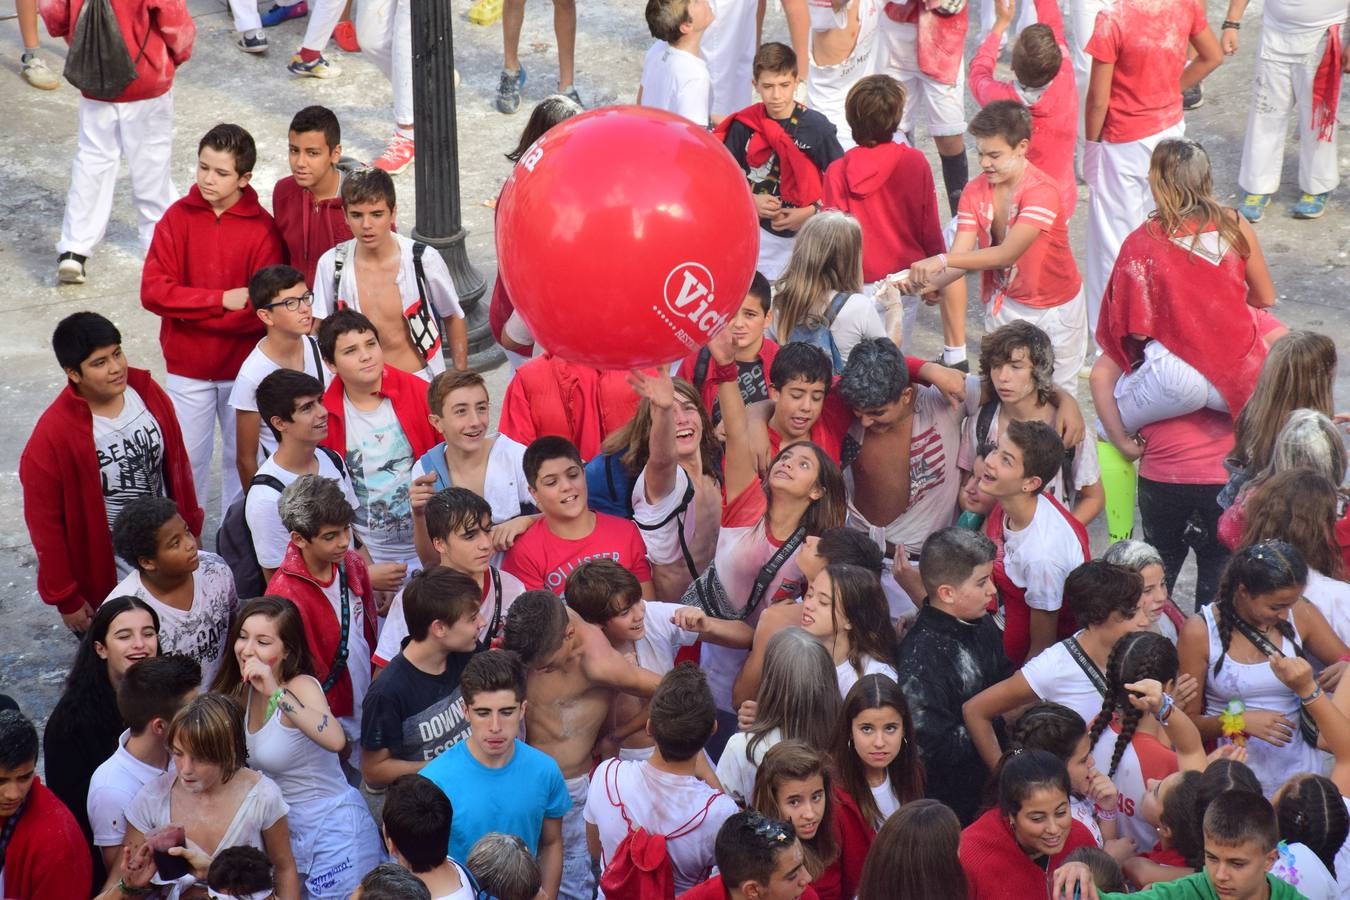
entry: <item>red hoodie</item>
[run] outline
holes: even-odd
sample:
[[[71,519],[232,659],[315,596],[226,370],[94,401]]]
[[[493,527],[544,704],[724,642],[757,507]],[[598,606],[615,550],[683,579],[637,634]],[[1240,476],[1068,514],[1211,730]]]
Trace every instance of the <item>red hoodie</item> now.
[[[287,250],[290,264],[304,274],[306,284],[312,288],[319,257],[338,244],[353,239],[353,234],[345,216],[340,196],[316,201],[310,192],[297,184],[294,176],[288,176],[277,182],[272,195],[272,213]]]
[[[443,440],[443,436],[432,427],[428,419],[428,409],[426,397],[427,381],[386,364],[383,371],[379,396],[390,400],[396,417],[412,448],[416,460]],[[323,403],[329,414],[327,436],[322,443],[345,457],[347,452],[345,433],[344,385],[340,378],[334,378],[323,396]]]
[[[255,189],[246,185],[238,201],[218,217],[194,184],[186,195],[171,205],[156,227],[142,273],[141,300],[144,309],[161,316],[160,341],[168,373],[208,381],[233,381],[241,366],[266,330],[251,306],[228,312],[223,305],[223,291],[246,286],[251,276],[263,267],[284,262],[284,247],[270,214],[261,206]]]
[[[1068,854],[1079,847],[1097,845],[1088,829],[1076,820],[1070,820],[1070,829],[1061,851],[1049,859],[1044,870],[1025,853],[1017,842],[1005,816],[996,808],[987,811],[961,833],[959,848],[960,861],[967,877],[969,900],[1049,900],[1053,874]]]
[[[913,262],[945,252],[932,170],[923,153],[909,146],[888,142],[872,147],[855,147],[830,165],[825,174],[822,202],[824,206],[848,212],[860,221],[863,237],[863,278],[870,283],[909,267]]]
[[[114,100],[101,102],[129,102],[156,98],[170,91],[177,68],[190,58],[196,33],[195,24],[182,0],[111,0],[111,6],[132,60],[136,62],[137,77]],[[53,37],[64,37],[69,45],[84,0],[41,0],[40,12],[49,33]]]
[[[69,810],[38,778],[34,778],[27,802],[0,863],[4,874],[4,896],[13,900],[57,900],[61,898],[83,898],[89,895],[93,876],[91,859],[80,827]],[[0,817],[0,828],[8,821]]]
[[[604,371],[567,362],[549,353],[531,360],[516,371],[503,398],[499,424],[500,433],[526,446],[540,436],[555,435],[566,437],[578,448],[583,459],[588,460],[596,456],[604,439],[629,421],[636,412],[638,397],[627,384],[627,374],[622,371]]]
[[[93,421],[88,404],[69,383],[38,420],[21,455],[18,471],[24,494],[24,517],[37,558],[37,589],[42,600],[65,614],[76,612],[85,602],[95,611],[118,582],[97,457],[93,450]],[[160,427],[163,445],[163,476],[166,492],[175,500],[180,513],[194,534],[200,534],[204,513],[198,506],[191,467],[183,444],[180,428],[170,399],[144,369],[127,368],[127,384],[137,392]]]
[[[723,877],[719,874],[679,895],[678,900],[727,900],[730,894],[723,881]],[[809,884],[797,900],[818,900],[818,896]]]

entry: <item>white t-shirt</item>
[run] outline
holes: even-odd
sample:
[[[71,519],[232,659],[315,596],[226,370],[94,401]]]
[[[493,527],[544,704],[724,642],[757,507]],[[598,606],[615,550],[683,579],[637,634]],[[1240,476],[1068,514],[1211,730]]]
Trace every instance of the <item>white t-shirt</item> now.
[[[1158,841],[1157,828],[1145,820],[1142,814],[1142,801],[1150,781],[1164,779],[1178,769],[1176,753],[1151,734],[1136,732],[1132,740],[1124,749],[1115,773],[1109,776],[1120,793],[1118,827],[1120,836],[1134,839],[1136,847],[1153,847]],[[1093,748],[1094,764],[1098,771],[1109,775],[1119,733],[1114,727],[1107,727]]]
[[[1030,608],[1048,612],[1058,611],[1062,604],[1064,583],[1069,573],[1084,561],[1082,545],[1074,529],[1060,512],[1053,507],[1051,500],[1038,495],[1036,510],[1028,526],[1017,532],[1004,527],[1004,571],[1013,583],[1024,590],[1026,603]]]
[[[346,421],[346,441],[345,462],[360,504],[352,527],[368,549],[373,562],[402,562],[414,558],[413,523],[409,486],[415,460],[411,444],[399,423],[390,399],[384,397],[376,409],[369,411],[358,410],[344,394],[343,404]]]
[[[621,803],[634,828],[642,827],[650,833],[667,835],[677,830],[693,829],[667,842],[666,847],[671,863],[677,895],[706,880],[716,868],[714,845],[719,827],[739,809],[731,797],[718,793],[696,777],[675,775],[658,769],[646,761],[625,761],[613,759],[601,764],[591,777],[583,815],[585,822],[596,826],[602,847],[601,866],[607,865],[629,830],[615,801]],[[688,825],[701,817],[696,827]]]
[[[103,499],[109,529],[125,505],[140,497],[164,495],[162,466],[164,454],[162,429],[137,391],[129,386],[125,389],[123,410],[114,418],[92,415],[92,432],[95,452],[100,474]],[[122,573],[129,571],[129,565],[119,561]]]
[[[1262,20],[1262,39],[1270,32],[1324,32],[1333,24],[1346,22],[1347,16],[1347,5],[1341,0],[1274,0],[1263,7]]]
[[[1273,876],[1296,888],[1298,893],[1309,900],[1337,900],[1339,895],[1336,880],[1313,850],[1301,843],[1288,844],[1281,840],[1278,846],[1277,858],[1270,871]]]
[[[645,632],[643,638],[635,643],[638,666],[662,676],[674,667],[675,657],[681,647],[690,646],[698,640],[698,634],[678,628],[671,620],[676,610],[681,608],[680,604],[657,601],[645,601]]]
[[[339,305],[333,298],[333,275],[338,247],[346,247],[338,291],[341,305],[362,312],[356,276],[355,239],[326,251],[318,261],[313,285],[314,301],[312,315],[317,319],[327,318]],[[464,318],[464,314],[447,266],[438,252],[428,246],[422,257],[427,291],[435,319]],[[401,252],[400,269],[395,280],[405,312],[419,304],[420,294],[416,277],[413,253],[414,241],[396,232],[391,235],[399,244]],[[445,370],[445,361],[441,352],[434,352],[426,362],[431,377]]]
[[[183,653],[198,662],[202,672],[201,689],[208,690],[226,652],[233,652],[229,633],[230,623],[239,603],[231,569],[219,555],[199,550],[199,567],[193,574],[193,595],[191,608],[187,610],[176,609],[155,598],[144,585],[139,572],[134,572],[124,578],[107,597],[136,596],[156,610],[160,620],[159,641],[160,653]]]
[[[874,801],[882,817],[883,822],[900,809],[900,802],[893,790],[888,773],[883,783],[871,789]]]
[[[1313,603],[1328,621],[1336,635],[1344,641],[1350,640],[1350,583],[1329,577],[1310,568],[1303,596]]]
[[[492,523],[496,525],[521,515],[524,507],[534,505],[523,471],[523,461],[525,446],[504,435],[494,433],[487,439],[491,442],[484,478],[482,495],[492,509]],[[436,490],[454,486],[444,456],[446,448],[443,441],[421,457],[410,472],[409,483],[425,474],[438,474]]]
[[[879,53],[877,47],[879,20],[883,4],[880,0],[858,0],[859,30],[853,47],[844,59],[830,66],[820,66],[813,55],[815,32],[844,28],[847,23],[847,10],[836,14],[829,0],[811,0],[808,4],[811,32],[811,47],[806,92],[808,106],[821,112],[835,125],[841,146],[846,150],[855,146],[845,113],[845,99],[850,88],[862,78],[879,70]]]
[[[846,363],[854,347],[863,340],[874,338],[886,338],[887,334],[874,300],[862,293],[849,295],[830,327],[830,332],[842,361]]]
[[[145,763],[133,756],[125,747],[131,735],[128,729],[119,736],[117,750],[95,770],[90,782],[87,797],[87,812],[93,835],[93,842],[96,847],[116,847],[122,843],[126,833],[125,811],[144,785],[168,771],[174,771],[173,762],[169,760],[166,770]]]
[[[1099,483],[1102,478],[1095,440],[1083,440],[1076,446],[1070,470],[1075,491]],[[966,472],[972,472],[976,455],[976,434],[978,410],[966,419],[958,460],[958,467]],[[995,405],[990,421],[988,432],[985,439],[989,442],[997,442],[1000,433],[1001,405]],[[1061,501],[1065,501],[1062,473],[1058,471],[1044,490]]]
[[[750,806],[757,770],[768,750],[783,739],[780,729],[775,728],[765,734],[755,747],[752,759],[747,759],[746,750],[751,735],[743,731],[739,731],[730,737],[717,764],[716,772],[718,780],[727,794],[742,806]]]
[[[1059,703],[1077,712],[1089,726],[1102,707],[1103,698],[1087,675],[1073,658],[1064,642],[1060,640],[1023,664],[1021,673],[1034,693],[1042,700]],[[1083,632],[1078,632],[1074,637],[1080,637]]]
[[[881,674],[886,675],[893,680],[897,680],[897,674],[895,668],[889,663],[864,656],[863,663],[863,669],[861,677],[850,661],[846,660],[836,666],[836,674],[841,697],[846,696],[848,692],[864,675]]]
[[[232,387],[228,402],[236,411],[258,412],[256,397],[257,387],[266,377],[283,367],[264,354],[261,339],[243,363]],[[302,371],[318,379],[326,388],[332,376],[327,367],[322,365],[318,352],[316,338],[304,335],[304,361]],[[274,453],[277,447],[276,439],[267,423],[260,423],[259,436],[259,462]]]
[[[463,866],[448,857],[448,860],[458,873],[461,887],[451,893],[434,898],[432,900],[476,900],[476,896],[472,890],[469,877]]]
[[[268,570],[280,567],[291,535],[282,523],[278,509],[278,503],[281,492],[265,484],[259,484],[249,488],[245,506],[245,517],[250,530],[255,552],[260,566]],[[348,502],[356,509],[359,503],[349,478],[335,466],[332,460],[323,449],[317,448],[314,452],[318,465],[318,473],[339,483]],[[258,468],[258,475],[269,475],[277,479],[285,488],[301,476],[281,467],[274,456],[264,461]]]
[[[366,641],[364,629],[361,625],[364,616],[363,599],[354,592],[348,591],[349,609],[348,666],[353,698],[353,715],[338,717],[349,740],[355,744],[359,739],[361,728],[361,714],[364,697],[370,685],[372,676],[370,667],[367,663],[371,658],[371,649]],[[340,571],[335,567],[332,581],[326,586],[322,586],[322,591],[331,604],[336,621],[341,622],[341,584]]]
[[[409,634],[403,606],[403,590],[401,587],[391,603],[380,631],[373,659],[377,665],[385,666],[400,652],[403,641]],[[492,584],[490,573],[485,571],[483,578],[484,590],[483,600],[480,610],[484,623],[484,628],[480,630],[478,637],[480,643],[488,640],[488,631],[492,625],[496,603],[496,592]],[[501,620],[503,624],[511,603],[526,589],[516,576],[499,570],[502,598]]]
[[[708,66],[702,57],[675,47],[663,41],[658,41],[650,47],[645,56],[641,77],[642,106],[662,109],[683,116],[701,127],[706,127],[710,120],[711,92],[711,79]]]
[[[633,520],[638,523],[653,525],[660,522],[666,522],[660,528],[651,530],[644,528],[640,529],[650,563],[660,565],[682,562],[684,558],[679,541],[680,523],[677,519],[682,518],[685,544],[690,545],[693,540],[696,518],[693,498],[682,516],[672,518],[672,514],[680,507],[690,486],[689,476],[682,466],[676,465],[675,470],[675,482],[673,488],[664,498],[653,504],[646,500],[645,467],[640,473],[634,483],[631,500],[633,508]]]

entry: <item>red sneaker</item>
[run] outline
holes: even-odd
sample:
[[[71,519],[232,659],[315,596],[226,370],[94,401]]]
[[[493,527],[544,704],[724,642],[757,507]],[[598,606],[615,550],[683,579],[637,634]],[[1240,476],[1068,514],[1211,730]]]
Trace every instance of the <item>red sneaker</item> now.
[[[372,165],[387,172],[391,175],[397,175],[404,171],[414,161],[414,140],[406,138],[396,133],[390,140],[383,153],[373,161]]]
[[[333,31],[333,38],[342,50],[349,53],[356,53],[361,51],[353,23],[349,21],[340,21]]]

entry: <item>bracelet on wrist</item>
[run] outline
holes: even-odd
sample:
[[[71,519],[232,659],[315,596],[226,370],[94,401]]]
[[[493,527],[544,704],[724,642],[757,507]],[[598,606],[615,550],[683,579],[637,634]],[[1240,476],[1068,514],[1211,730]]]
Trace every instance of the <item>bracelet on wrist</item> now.
[[[1306,696],[1300,696],[1299,699],[1302,705],[1307,705],[1315,701],[1323,695],[1323,690],[1320,686],[1316,686],[1313,692]]]
[[[1097,818],[1103,821],[1113,821],[1119,816],[1119,810],[1106,810],[1098,806],[1094,811]]]
[[[265,713],[265,720],[269,720],[276,710],[284,695],[284,688],[278,687],[269,697]]]
[[[1232,30],[1240,30],[1242,24],[1238,21],[1225,19],[1222,23],[1221,30],[1231,29]]]
[[[124,878],[119,878],[117,888],[121,893],[132,896],[142,896],[150,893],[152,889],[150,886],[134,887],[126,884]]]
[[[1162,703],[1159,710],[1155,714],[1156,720],[1165,727],[1174,708],[1174,702],[1172,697],[1165,693],[1162,696]]]

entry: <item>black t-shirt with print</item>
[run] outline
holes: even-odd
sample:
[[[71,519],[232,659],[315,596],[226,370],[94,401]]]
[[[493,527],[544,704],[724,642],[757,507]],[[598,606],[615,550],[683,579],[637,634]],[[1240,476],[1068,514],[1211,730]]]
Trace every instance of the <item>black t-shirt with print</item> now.
[[[367,750],[388,749],[396,760],[426,762],[468,736],[468,724],[459,684],[461,674],[472,653],[451,653],[447,659],[445,672],[438,675],[427,674],[416,667],[400,652],[371,684],[364,699],[361,724],[361,746]]]
[[[837,138],[836,127],[821,113],[798,104],[789,118],[775,121],[792,137],[797,146],[816,166],[822,175],[831,162],[843,156],[844,152]],[[752,169],[746,159],[747,146],[754,132],[740,121],[734,121],[728,128],[725,144],[747,176],[753,194],[766,194],[779,197],[780,165],[776,154],[772,154],[765,165]],[[775,231],[766,219],[760,219],[761,227],[779,237],[792,238],[796,232]]]

